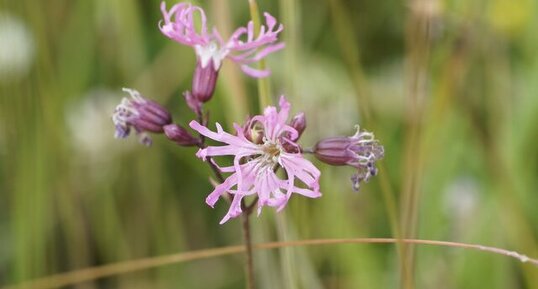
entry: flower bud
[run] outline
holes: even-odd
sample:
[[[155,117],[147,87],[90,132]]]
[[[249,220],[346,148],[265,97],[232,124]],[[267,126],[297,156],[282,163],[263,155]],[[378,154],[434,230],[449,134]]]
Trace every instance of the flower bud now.
[[[358,190],[361,182],[367,182],[373,176],[377,175],[377,169],[375,166],[375,162],[384,156],[384,149],[374,137],[372,133],[360,130],[357,125],[357,130],[356,134],[350,137],[335,137],[323,139],[316,144],[313,150],[315,156],[321,161],[331,165],[338,166],[348,165],[357,168],[357,173],[352,177],[353,189]]]
[[[215,89],[216,83],[218,76],[218,70],[215,70],[214,65],[210,63],[203,67],[200,61],[198,61],[195,69],[192,84],[192,94],[196,99],[202,103],[209,101],[212,97]]]
[[[296,138],[292,139],[293,142],[297,141],[300,137],[306,128],[306,118],[304,113],[302,112],[294,116],[290,123],[290,126],[297,130],[298,133]]]
[[[151,139],[147,134],[147,132],[156,133],[163,133],[163,126],[172,123],[172,118],[169,112],[156,102],[143,98],[138,91],[125,88],[123,90],[131,95],[131,99],[127,98],[123,98],[121,103],[116,108],[112,118],[116,129],[115,134],[115,138],[125,138],[130,134],[131,128],[135,129],[136,133],[140,135],[140,142],[147,146],[151,145]]]
[[[181,146],[195,146],[200,143],[199,139],[198,139],[194,137],[184,128],[176,124],[171,124],[164,126],[164,132],[165,134],[168,138],[176,143]]]

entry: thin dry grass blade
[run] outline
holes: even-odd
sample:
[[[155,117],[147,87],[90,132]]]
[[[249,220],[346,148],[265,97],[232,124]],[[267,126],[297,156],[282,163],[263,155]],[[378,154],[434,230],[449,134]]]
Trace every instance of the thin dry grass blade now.
[[[17,285],[3,287],[2,289],[24,289],[28,288],[37,289],[43,289],[58,288],[101,278],[108,277],[143,270],[190,261],[197,260],[240,253],[245,251],[244,246],[231,246],[227,247],[208,249],[142,259],[123,262],[69,272],[51,276]],[[354,238],[352,239],[321,239],[303,240],[284,242],[277,242],[265,243],[254,245],[254,249],[259,250],[287,247],[310,246],[345,244],[392,244],[400,242],[408,244],[416,244],[459,248],[483,251],[515,258],[524,263],[529,263],[538,267],[538,259],[529,257],[514,251],[493,247],[476,244],[472,244],[444,241],[413,239],[375,238]]]

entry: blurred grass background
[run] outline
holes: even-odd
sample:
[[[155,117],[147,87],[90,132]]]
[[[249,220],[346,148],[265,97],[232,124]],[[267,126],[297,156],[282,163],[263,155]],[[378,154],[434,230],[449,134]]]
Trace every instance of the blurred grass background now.
[[[308,147],[321,137],[353,134],[355,123],[375,133],[387,149],[380,175],[355,194],[350,185],[351,168],[322,167],[322,199],[294,197],[282,215],[268,210],[252,221],[256,242],[316,238],[404,236],[477,243],[508,248],[538,257],[538,152],[535,145],[538,138],[538,3],[533,0],[454,0],[378,1],[369,0],[259,1],[260,9],[276,16],[285,26],[286,49],[269,58],[273,99],[283,92],[291,101],[294,112],[305,111],[309,125],[301,143]],[[158,136],[150,150],[138,144],[134,137],[124,141],[113,140],[112,111],[123,95],[120,87],[132,87],[166,105],[173,113],[176,122],[185,124],[194,117],[181,100],[181,92],[189,88],[195,59],[192,50],[166,39],[158,30],[160,1],[133,1],[121,0],[67,1],[1,0],[0,15],[0,286],[71,270],[132,259],[242,243],[238,221],[217,225],[227,208],[223,202],[212,211],[203,201],[210,190],[207,167],[194,157],[195,150],[180,148]],[[538,288],[538,269],[507,258],[479,252],[427,247],[403,247],[401,262],[395,245],[344,245],[255,252],[259,288]],[[169,266],[80,284],[72,288],[243,288],[243,256],[233,256]],[[224,65],[214,99],[209,106],[213,120],[230,124],[257,110],[257,82],[241,74],[231,62]],[[248,1],[212,0],[196,2],[208,11],[209,20],[226,35],[249,20]]]

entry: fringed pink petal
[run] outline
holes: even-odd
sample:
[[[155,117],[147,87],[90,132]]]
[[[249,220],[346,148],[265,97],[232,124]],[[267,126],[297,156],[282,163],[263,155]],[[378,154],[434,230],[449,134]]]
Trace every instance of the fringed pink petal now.
[[[208,195],[206,199],[206,203],[213,208],[216,202],[217,202],[221,195],[225,193],[230,189],[237,184],[237,173],[233,173],[235,174],[230,175],[223,183],[219,185]]]
[[[230,145],[227,145],[223,146],[208,146],[207,148],[200,150],[204,152],[199,154],[202,156],[198,158],[200,158],[204,159],[204,161],[207,156],[219,156],[232,155],[236,155],[238,150],[236,146]]]
[[[271,168],[266,167],[262,171],[258,170],[258,172],[254,186],[258,194],[259,199],[258,202],[258,215],[260,214],[263,207],[267,205],[271,206],[271,205],[275,200],[274,196],[274,192],[280,188],[281,181],[276,175]]]
[[[220,47],[224,47],[226,44],[223,39],[222,37],[216,28],[214,26],[212,31],[214,39],[216,39]]]
[[[264,113],[264,122],[263,120],[264,127],[265,137],[273,141],[276,141],[278,136],[276,133],[278,131],[279,127],[283,125],[282,123],[279,123],[278,114],[276,107],[272,106],[269,106],[265,108]]]
[[[281,95],[280,99],[279,100],[279,104],[280,110],[278,114],[279,118],[279,122],[285,124],[288,118],[291,107],[291,105],[286,99],[284,95]]]
[[[163,16],[164,24],[160,23],[159,27],[162,33],[169,38],[187,46],[206,45],[210,40],[210,36],[207,31],[206,16],[202,8],[194,6],[189,3],[179,3],[175,5],[167,12],[165,2],[161,2],[161,9]],[[196,25],[194,22],[194,15],[196,12],[200,14],[201,22],[201,27],[199,33],[196,29]]]
[[[322,196],[322,194],[317,190],[313,190],[302,188],[294,187],[293,193],[294,192],[304,196],[311,198],[318,198]]]
[[[318,168],[312,164],[309,160],[305,159],[300,155],[294,154],[284,153],[282,154],[281,155],[281,159],[286,160],[288,164],[284,164],[284,166],[288,165],[300,170],[304,171],[308,173],[317,179],[319,178],[321,174]]]
[[[277,22],[275,18],[273,16],[266,12],[264,12],[264,15],[266,19],[266,23],[268,27],[269,30],[272,30],[274,26],[275,26]]]
[[[213,132],[206,127],[198,123],[198,122],[194,120],[189,123],[190,127],[194,130],[205,136],[214,140],[222,142],[239,147],[243,149],[257,150],[258,149],[256,145],[249,142],[246,138],[242,137],[235,136],[224,131],[223,132],[222,126],[216,122],[217,132]]]
[[[254,37],[254,26],[252,22],[253,21],[249,22],[246,28],[242,27],[238,29],[233,33],[228,42],[228,48],[237,51],[243,51],[252,49],[256,49],[260,48],[265,45],[270,44],[278,40],[278,34],[283,30],[283,26],[281,23],[276,30],[274,29],[276,25],[276,19],[269,14],[265,12],[266,22],[267,26],[263,25],[261,26],[257,38]],[[239,39],[246,33],[247,38],[245,42]]]
[[[235,172],[235,168],[233,166],[231,167],[222,167],[217,164],[213,158],[209,160],[213,165],[217,167],[220,172],[224,172],[231,173]]]
[[[266,47],[259,51],[255,50],[256,49],[248,50],[244,53],[237,55],[230,55],[229,58],[233,61],[239,63],[245,64],[249,64],[255,62],[257,62],[264,58],[268,55],[284,48],[285,48],[285,43],[279,43],[275,45],[270,45]]]
[[[236,30],[229,39],[225,47],[229,52],[228,57],[233,61],[241,65],[241,69],[248,75],[252,77],[259,78],[270,76],[270,71],[256,69],[248,65],[259,61],[268,55],[285,47],[284,43],[273,44],[278,41],[278,35],[283,29],[282,23],[275,28],[277,24],[276,19],[269,14],[265,12],[266,25],[262,25],[258,33],[256,33],[253,22],[251,20],[247,25],[247,27],[241,27]],[[247,38],[245,40],[241,40],[242,36]]]
[[[315,190],[319,190],[319,179],[320,173],[318,169],[309,161],[295,154],[281,154],[281,164],[286,171],[296,176],[300,180],[308,186]]]
[[[257,78],[263,78],[268,77],[271,73],[271,71],[269,70],[262,70],[253,68],[247,65],[241,65],[241,70],[246,74],[252,77]]]
[[[219,224],[223,224],[232,218],[235,218],[241,215],[242,211],[241,206],[241,200],[245,197],[241,194],[234,194],[229,210],[222,220],[221,220]]]

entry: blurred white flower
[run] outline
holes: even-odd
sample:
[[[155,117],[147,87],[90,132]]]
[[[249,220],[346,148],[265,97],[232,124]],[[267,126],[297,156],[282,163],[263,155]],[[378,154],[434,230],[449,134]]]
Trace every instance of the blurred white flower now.
[[[34,39],[26,24],[20,19],[8,14],[0,12],[0,81],[8,81],[15,80],[26,75],[29,71],[34,58],[35,47],[34,46]]]
[[[437,17],[441,15],[443,11],[443,7],[441,1],[437,0],[413,0],[408,6],[412,12],[419,15],[420,16],[431,18]]]
[[[444,208],[447,215],[453,219],[457,229],[460,225],[464,226],[475,213],[478,208],[479,198],[479,186],[474,179],[467,176],[463,176],[455,179],[446,189],[444,193]]]

